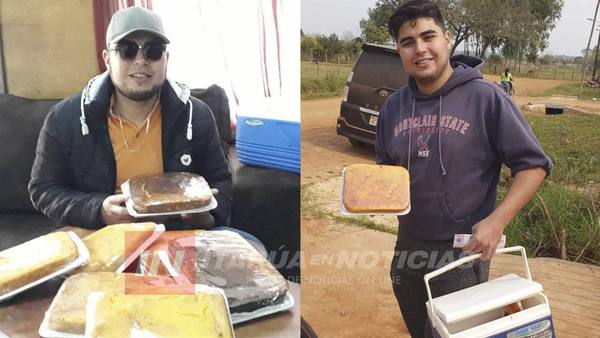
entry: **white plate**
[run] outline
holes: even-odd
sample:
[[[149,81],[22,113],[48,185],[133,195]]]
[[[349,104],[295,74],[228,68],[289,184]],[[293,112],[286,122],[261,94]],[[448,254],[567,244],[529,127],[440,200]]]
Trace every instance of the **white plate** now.
[[[141,213],[137,212],[133,206],[133,202],[130,197],[130,194],[128,180],[121,185],[122,192],[126,197],[127,199],[125,203],[129,214],[134,217],[138,218],[145,217],[161,216],[168,215],[176,215],[192,213],[197,213],[206,212],[215,209],[218,205],[217,200],[212,196],[209,204],[201,208],[182,210],[173,211],[169,212],[155,213]]]
[[[394,216],[405,215],[409,213],[411,209],[410,198],[410,189],[408,193],[409,195],[409,203],[408,208],[399,212],[351,212],[347,210],[343,203],[343,196],[345,179],[346,167],[344,167],[342,171],[342,180],[340,192],[340,198],[339,200],[340,210],[344,215],[353,216],[360,216],[377,215]]]
[[[14,290],[1,296],[0,297],[0,301],[6,300],[24,291],[42,283],[48,280],[73,270],[89,261],[89,252],[88,250],[80,238],[72,231],[68,231],[67,233],[76,246],[79,256],[72,262],[68,264],[64,267],[50,274],[39,279]]]

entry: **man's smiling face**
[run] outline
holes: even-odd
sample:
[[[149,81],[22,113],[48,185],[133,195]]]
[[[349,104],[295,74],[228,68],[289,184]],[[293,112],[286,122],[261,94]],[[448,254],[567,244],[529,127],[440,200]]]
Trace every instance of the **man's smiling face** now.
[[[147,60],[140,49],[134,59],[123,59],[117,50],[110,50],[103,53],[112,81],[116,89],[126,97],[134,101],[145,101],[153,98],[160,90],[165,81],[168,53],[165,51],[160,59],[155,61]],[[155,37],[149,34],[140,32],[136,32],[126,36],[123,40],[128,40],[142,46],[148,42],[153,42],[157,41]]]
[[[448,31],[444,32],[442,28],[436,24],[432,18],[418,18],[415,20],[406,22],[400,26],[398,33],[397,46],[397,50],[402,60],[405,69],[408,74],[415,79],[418,84],[425,84],[435,82],[444,72],[449,70],[449,53],[451,45],[451,37]]]

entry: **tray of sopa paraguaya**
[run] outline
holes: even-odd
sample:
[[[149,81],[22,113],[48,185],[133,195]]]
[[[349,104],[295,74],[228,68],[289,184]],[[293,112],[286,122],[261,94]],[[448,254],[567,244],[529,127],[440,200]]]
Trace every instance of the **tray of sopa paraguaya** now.
[[[340,202],[340,208],[341,212],[347,215],[405,215],[409,213],[411,208],[410,199],[410,179],[409,172],[404,168],[400,166],[395,166],[371,164],[353,164],[344,168],[342,172],[342,180]]]
[[[111,272],[122,272],[149,246],[160,237],[165,230],[164,224],[157,224],[153,222],[144,222],[142,223],[129,223],[117,224],[106,226],[94,232],[83,238],[83,242],[89,251],[89,262],[71,273],[106,271]]]
[[[144,217],[170,215],[175,215],[185,213],[197,213],[209,211],[216,208],[219,205],[213,195],[219,192],[215,189],[211,189],[204,177],[193,173],[181,172],[170,172],[157,175],[150,175],[134,177],[124,182],[121,186],[121,190],[126,198],[126,206],[129,214],[135,217]]]
[[[234,338],[234,333],[228,308],[227,300],[222,289],[203,285],[196,285],[193,293],[137,294],[130,294],[103,292],[93,292],[88,296],[86,308],[86,324],[85,337],[89,338],[148,337],[224,338]]]
[[[6,300],[26,290],[87,263],[89,258],[89,252],[81,240],[75,233],[59,231],[38,237],[29,241],[0,252],[0,301]]]

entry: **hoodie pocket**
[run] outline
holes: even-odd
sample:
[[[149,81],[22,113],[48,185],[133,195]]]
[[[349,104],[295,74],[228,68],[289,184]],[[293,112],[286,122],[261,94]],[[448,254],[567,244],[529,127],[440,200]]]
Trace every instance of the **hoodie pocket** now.
[[[442,205],[444,206],[445,210],[445,211],[452,221],[456,223],[463,223],[467,221],[467,217],[460,217],[456,216],[456,214],[450,207],[448,201],[449,198],[447,193],[440,193],[442,196],[443,201]]]
[[[436,192],[411,190],[411,211],[406,216],[399,216],[400,225],[413,235],[425,240],[445,240],[452,239],[454,234],[467,227],[467,218],[456,218],[448,206],[446,194],[442,192]]]

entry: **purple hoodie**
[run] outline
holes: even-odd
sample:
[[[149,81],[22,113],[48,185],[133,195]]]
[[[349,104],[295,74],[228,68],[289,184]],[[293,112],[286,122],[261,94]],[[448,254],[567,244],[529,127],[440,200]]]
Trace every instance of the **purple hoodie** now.
[[[410,78],[408,86],[400,88],[387,99],[379,116],[376,139],[377,163],[403,166],[409,170],[411,178],[411,213],[399,217],[400,227],[409,233],[424,240],[451,240],[456,233],[472,233],[471,227],[495,210],[497,187],[501,165],[506,164],[513,174],[521,170],[538,167],[544,168],[549,176],[554,165],[543,151],[525,119],[513,100],[492,83],[483,80],[480,69],[483,64],[481,59],[458,54],[450,59],[454,72],[444,86],[430,96],[419,93],[414,79]]]

